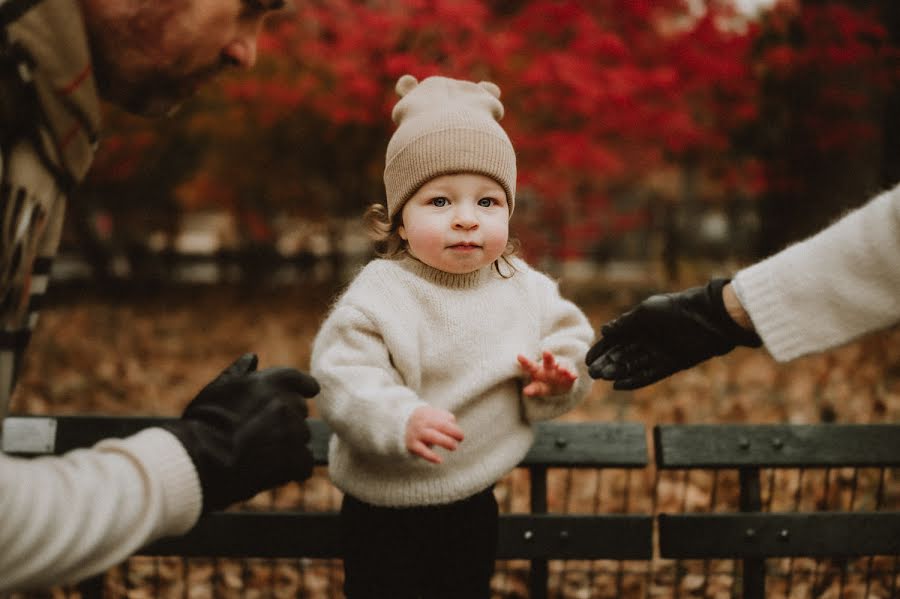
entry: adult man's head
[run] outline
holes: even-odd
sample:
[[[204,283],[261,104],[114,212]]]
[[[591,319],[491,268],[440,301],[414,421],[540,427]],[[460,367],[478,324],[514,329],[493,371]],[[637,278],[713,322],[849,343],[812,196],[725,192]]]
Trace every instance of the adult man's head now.
[[[99,90],[102,97],[133,112],[148,115],[163,115],[175,109],[203,83],[230,66],[251,67],[256,61],[257,39],[264,18],[270,13],[283,7],[285,0],[117,0],[81,0]]]

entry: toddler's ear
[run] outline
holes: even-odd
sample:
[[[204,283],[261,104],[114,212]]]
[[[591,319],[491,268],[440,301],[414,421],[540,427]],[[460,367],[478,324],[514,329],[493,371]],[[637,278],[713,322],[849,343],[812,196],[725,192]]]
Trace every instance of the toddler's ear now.
[[[395,86],[396,93],[401,97],[403,97],[415,88],[418,84],[418,80],[413,76],[409,74],[405,74],[399,78]]]
[[[499,99],[501,96],[501,91],[499,87],[495,83],[488,81],[482,81],[477,84],[487,91],[496,98]]]

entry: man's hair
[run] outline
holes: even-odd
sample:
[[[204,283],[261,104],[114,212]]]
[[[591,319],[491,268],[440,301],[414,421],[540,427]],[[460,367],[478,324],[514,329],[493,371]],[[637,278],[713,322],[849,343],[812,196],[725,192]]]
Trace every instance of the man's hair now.
[[[384,204],[375,203],[366,210],[364,220],[368,228],[369,236],[373,241],[375,253],[381,258],[392,259],[398,259],[409,254],[406,242],[400,237],[399,228],[402,224],[402,210],[397,212],[392,220],[389,216],[388,209]],[[521,245],[517,239],[510,238],[502,255],[492,264],[499,275],[505,278],[511,278],[516,270],[510,259],[518,253]],[[510,270],[508,274],[501,270],[500,263],[501,259]]]

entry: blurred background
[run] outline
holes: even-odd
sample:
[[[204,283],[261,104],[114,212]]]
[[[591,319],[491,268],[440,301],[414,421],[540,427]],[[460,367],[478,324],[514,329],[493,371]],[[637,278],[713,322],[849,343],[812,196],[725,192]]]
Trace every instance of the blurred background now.
[[[900,8],[894,0],[601,0],[297,0],[294,10],[271,20],[260,44],[259,64],[251,72],[230,74],[166,121],[146,121],[110,110],[98,160],[71,208],[67,248],[83,259],[93,279],[167,275],[152,270],[167,251],[186,255],[230,252],[259,255],[263,267],[285,259],[340,264],[365,260],[369,249],[359,219],[366,205],[383,200],[382,171],[397,78],[405,73],[494,81],[502,88],[506,114],[502,122],[512,138],[519,160],[519,200],[513,226],[528,259],[551,272],[581,280],[664,286],[685,275],[686,262],[709,261],[726,266],[764,256],[811,232],[900,178],[899,116]],[[324,276],[346,277],[341,269]]]
[[[230,74],[162,122],[139,119],[107,107],[105,136],[92,172],[70,204],[64,243],[54,268],[48,305],[34,336],[12,409],[27,413],[178,414],[202,385],[245,350],[258,351],[261,367],[284,363],[306,369],[313,336],[335,294],[372,254],[360,219],[367,205],[383,200],[382,172],[397,78],[406,73],[494,81],[502,88],[506,127],[518,154],[519,190],[512,226],[528,261],[559,279],[563,292],[583,307],[596,327],[650,293],[692,285],[735,270],[815,231],[900,179],[900,2],[889,0],[296,0],[292,10],[268,21],[254,71]],[[636,420],[648,426],[670,422],[897,422],[900,418],[900,331],[894,328],[821,355],[777,365],[764,351],[741,350],[631,394],[597,381],[587,402],[566,419]],[[108,596],[299,596],[337,596],[340,568],[278,563],[223,565],[133,561],[108,579]],[[650,467],[644,475],[607,482],[605,495],[561,477],[550,511],[680,511],[717,497],[713,480],[667,481]],[[735,583],[734,570],[684,586],[669,563],[641,564],[633,596],[725,596]],[[825,509],[848,508],[841,472],[771,483],[769,498],[784,492]],[[323,472],[310,483],[257,498],[251,509],[333,509],[340,499]],[[846,562],[842,573],[818,563],[783,596],[845,596]],[[579,578],[557,562],[559,597],[632,596],[618,587],[604,594],[601,578]],[[900,506],[900,477],[890,472],[878,492],[882,506]],[[514,569],[500,571],[498,596],[521,597],[522,579]],[[497,488],[507,511],[523,493],[509,481]],[[894,558],[879,589],[897,588],[898,564]],[[718,502],[734,501],[734,493],[720,492]]]

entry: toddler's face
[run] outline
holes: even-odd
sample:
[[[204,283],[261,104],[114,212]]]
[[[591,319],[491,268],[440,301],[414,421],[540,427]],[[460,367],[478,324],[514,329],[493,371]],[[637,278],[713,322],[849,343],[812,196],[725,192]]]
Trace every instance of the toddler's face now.
[[[407,201],[402,211],[402,224],[398,231],[402,239],[406,240],[411,254],[424,263],[446,272],[460,274],[471,272],[491,264],[503,254],[508,240],[509,209],[505,192],[495,180],[479,174],[466,173],[436,177],[425,184]]]

